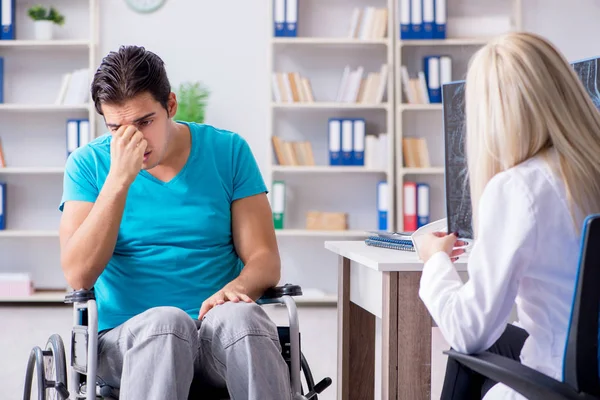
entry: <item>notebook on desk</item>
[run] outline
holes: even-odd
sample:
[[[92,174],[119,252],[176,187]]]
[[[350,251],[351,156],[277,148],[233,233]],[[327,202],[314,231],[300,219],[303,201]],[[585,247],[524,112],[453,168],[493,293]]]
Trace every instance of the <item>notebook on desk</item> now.
[[[370,232],[370,236],[365,241],[366,244],[370,246],[406,251],[415,251],[410,234],[403,232]]]

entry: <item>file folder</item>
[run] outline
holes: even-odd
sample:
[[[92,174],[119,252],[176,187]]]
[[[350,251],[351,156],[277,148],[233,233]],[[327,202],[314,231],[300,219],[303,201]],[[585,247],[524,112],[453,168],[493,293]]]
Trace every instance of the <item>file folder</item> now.
[[[7,186],[5,182],[0,182],[0,230],[5,230],[6,228],[6,202],[7,198],[6,187]]]
[[[354,119],[353,126],[353,151],[352,164],[356,166],[365,166],[365,160],[364,156],[365,150],[365,120],[360,118]]]
[[[434,13],[435,3],[434,5],[435,0],[423,0],[422,6],[423,8],[423,35],[422,35],[424,39],[434,39],[434,28],[435,18]]]
[[[342,143],[341,141],[342,149],[342,165],[353,165],[353,121],[350,119],[343,119],[342,122]]]
[[[411,232],[416,231],[418,227],[417,220],[417,197],[416,182],[404,182],[403,211],[403,219],[404,231]]]
[[[16,36],[15,22],[16,20],[16,0],[0,0],[1,2],[0,17],[1,21],[0,34],[0,40],[15,40]]]
[[[274,0],[274,8],[273,12],[274,22],[274,37],[281,37],[286,36],[286,28],[285,30],[286,17],[285,4],[286,0]]]
[[[400,39],[405,40],[412,39],[411,12],[411,0],[400,0]]]
[[[337,119],[329,119],[329,151],[330,165],[342,165],[341,148],[341,120]]]
[[[430,222],[430,198],[429,194],[430,192],[430,188],[428,184],[424,183],[417,183],[417,227],[419,228],[426,225]]]
[[[285,211],[285,204],[286,190],[284,181],[273,181],[273,200],[272,213],[273,217],[274,229],[284,229]]]
[[[291,37],[297,37],[298,10],[298,0],[286,0],[286,6],[286,36]]]
[[[4,103],[4,58],[2,57],[0,57],[0,104]]]
[[[388,183],[385,181],[379,181],[377,188],[377,196],[378,218],[378,230],[382,231],[386,231],[388,228],[388,212],[389,208],[388,195]]]
[[[447,10],[447,0],[435,0],[435,14],[434,35],[434,39],[446,39],[446,32]]]
[[[423,23],[422,4],[422,0],[411,0],[411,39],[423,39]]]
[[[429,99],[430,103],[441,103],[441,97],[440,74],[440,56],[428,56],[424,58],[424,71],[428,89]]]
[[[79,145],[79,121],[75,119],[68,119],[67,122],[66,138],[67,158],[72,152],[76,150]]]
[[[77,147],[81,147],[86,145],[90,140],[90,127],[89,120],[85,119],[78,121],[78,143]]]

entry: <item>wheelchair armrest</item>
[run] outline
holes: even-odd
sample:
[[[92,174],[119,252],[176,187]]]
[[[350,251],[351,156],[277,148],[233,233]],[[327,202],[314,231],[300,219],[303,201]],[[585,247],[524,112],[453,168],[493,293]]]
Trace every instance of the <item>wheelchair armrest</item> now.
[[[277,299],[287,295],[288,296],[301,296],[302,294],[301,286],[289,284],[285,284],[284,286],[280,286],[274,287],[267,289],[263,295],[259,300]]]
[[[93,288],[89,290],[84,289],[73,291],[66,295],[64,302],[69,304],[74,303],[86,302],[89,300],[95,300],[95,293]]]

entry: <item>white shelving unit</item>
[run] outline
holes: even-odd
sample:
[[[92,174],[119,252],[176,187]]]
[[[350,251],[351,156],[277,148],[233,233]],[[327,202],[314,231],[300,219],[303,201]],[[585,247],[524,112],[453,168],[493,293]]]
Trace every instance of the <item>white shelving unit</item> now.
[[[90,120],[90,136],[95,138],[96,112],[91,102],[79,105],[56,105],[55,101],[62,83],[63,74],[82,68],[88,68],[91,78],[96,68],[99,34],[99,0],[76,1],[68,0],[43,1],[20,0],[16,2],[16,40],[0,40],[0,57],[4,57],[4,103],[0,104],[0,135],[7,166],[0,169],[0,182],[7,183],[6,229],[0,231],[0,272],[29,272],[33,278],[36,294],[30,297],[0,297],[0,303],[63,302],[67,286],[60,267],[60,251],[58,237],[60,214],[58,207],[61,198],[64,167],[67,155],[66,142],[66,121],[73,118]],[[55,28],[55,39],[47,41],[34,40],[33,23],[27,15],[27,9],[35,4],[53,6],[65,16],[65,26]]]
[[[402,65],[406,65],[411,78],[416,77],[417,72],[423,70],[423,57],[430,55],[450,55],[452,59],[452,80],[460,80],[465,78],[469,59],[476,50],[487,43],[490,38],[503,32],[486,32],[470,37],[453,36],[458,24],[457,18],[463,18],[466,14],[475,24],[477,16],[508,16],[510,30],[522,30],[522,0],[511,0],[502,2],[470,0],[447,0],[447,33],[445,40],[400,40],[400,1],[396,0],[394,14],[395,60],[394,64],[395,78],[396,119],[395,154],[397,164],[395,205],[396,209],[396,229],[400,231],[404,230],[403,195],[404,182],[409,181],[424,182],[430,184],[430,217],[432,221],[445,217],[444,146],[442,104],[405,104],[400,70]],[[425,168],[410,168],[404,167],[402,147],[402,138],[409,137],[425,137],[427,144],[431,167]]]
[[[322,304],[334,305],[337,291],[337,260],[324,250],[323,240],[360,240],[365,238],[370,230],[377,230],[377,182],[387,180],[389,186],[388,201],[388,230],[394,230],[394,211],[393,207],[395,174],[394,169],[394,87],[393,82],[394,40],[393,36],[394,0],[352,0],[341,2],[323,2],[316,0],[298,1],[298,37],[275,37],[273,30],[273,14],[269,20],[269,106],[267,145],[269,149],[267,167],[263,174],[270,189],[274,180],[284,180],[286,184],[286,222],[284,229],[276,230],[282,261],[282,280],[300,285],[304,288],[315,288],[327,293],[321,296]],[[358,166],[330,166],[328,160],[328,118],[365,118],[367,134],[388,133],[388,162],[386,168],[375,169]],[[386,92],[382,103],[372,104],[334,102],[344,67],[348,64],[353,69],[364,65],[364,77],[370,72],[378,72],[382,64],[388,64]],[[315,102],[279,103],[274,100],[271,78],[273,72],[297,72],[310,80]],[[353,9],[368,7],[387,8],[387,31],[384,39],[357,39],[348,37]],[[311,142],[316,166],[285,166],[277,165],[271,140],[275,134],[285,140],[305,140]],[[314,231],[305,229],[305,212],[310,210],[347,212],[349,216],[349,229],[344,231]]]

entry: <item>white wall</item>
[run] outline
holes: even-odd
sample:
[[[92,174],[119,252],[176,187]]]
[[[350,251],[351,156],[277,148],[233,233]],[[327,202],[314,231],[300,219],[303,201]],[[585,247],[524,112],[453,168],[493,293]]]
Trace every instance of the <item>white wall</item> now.
[[[268,37],[272,28],[268,21],[268,1],[228,0],[211,1],[187,0],[169,0],[159,12],[146,16],[136,15],[127,8],[123,0],[101,0],[102,33],[100,55],[117,48],[121,44],[143,44],[160,55],[166,61],[171,80],[176,84],[185,80],[203,80],[213,91],[209,105],[207,122],[239,132],[248,140],[262,169],[266,168],[267,152],[267,108],[269,100],[267,66]],[[597,23],[600,12],[600,3],[596,0],[578,0],[572,3],[561,0],[524,0],[524,24],[526,29],[547,36],[572,60],[600,54],[600,27]],[[0,385],[3,399],[11,400],[20,398],[23,370],[29,350],[33,345],[44,345],[47,327],[53,332],[60,330],[56,324],[60,319],[67,324],[69,315],[67,310],[48,313],[46,308],[28,308],[25,313],[19,308],[5,307],[0,310],[0,343],[15,349],[0,356]],[[313,248],[307,244],[300,247],[306,255],[301,259],[298,252],[283,255],[285,262],[301,266],[317,262],[319,258],[309,251]],[[322,333],[326,340],[317,346],[335,346],[335,331],[330,324],[330,329]],[[325,260],[323,273],[334,280],[336,263],[331,257]],[[322,325],[317,321],[303,325],[303,329],[319,333]],[[319,372],[319,377],[326,373],[333,378],[335,374],[329,353],[327,360],[328,370]],[[4,263],[11,247],[3,247],[0,266]],[[296,245],[294,238],[286,238],[283,244],[288,248]],[[295,269],[294,281],[306,279],[299,269]],[[327,399],[332,393],[336,390],[330,387]],[[309,239],[314,244],[319,239]],[[336,2],[341,0],[322,0]]]

